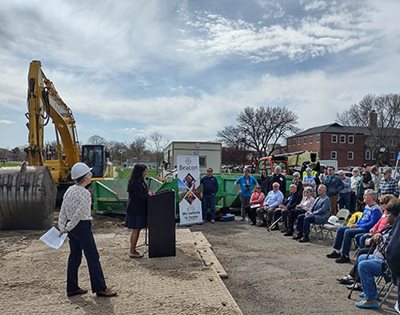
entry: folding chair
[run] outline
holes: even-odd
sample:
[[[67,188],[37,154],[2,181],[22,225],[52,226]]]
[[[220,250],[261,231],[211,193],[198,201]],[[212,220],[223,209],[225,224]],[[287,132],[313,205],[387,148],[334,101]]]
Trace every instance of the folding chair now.
[[[385,283],[379,291],[378,295],[381,295],[382,292],[386,290],[386,291],[384,294],[383,298],[379,304],[379,306],[383,306],[382,305],[385,301],[389,295],[393,290],[396,286],[396,283],[394,283],[393,279],[390,279],[390,281]],[[383,276],[382,278],[384,278]]]
[[[320,224],[312,223],[311,225],[311,229],[314,230],[316,237],[317,240],[319,240],[319,235],[321,235],[321,239],[323,240],[324,239],[323,228],[324,224]]]
[[[332,233],[337,231],[336,230],[340,227],[345,225],[350,216],[351,215],[349,210],[345,209],[340,209],[336,216],[337,216],[338,220],[338,224],[332,225],[334,224],[327,223],[323,225],[323,230],[327,230],[323,239],[324,241],[327,240],[329,234],[333,240],[334,238],[334,234]]]

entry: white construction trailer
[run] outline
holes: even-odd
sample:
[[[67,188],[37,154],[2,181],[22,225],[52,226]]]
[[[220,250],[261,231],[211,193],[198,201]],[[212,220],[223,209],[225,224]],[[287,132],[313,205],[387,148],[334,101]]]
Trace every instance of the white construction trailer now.
[[[164,160],[163,164],[166,171],[172,172],[176,170],[177,160],[177,155],[198,155],[200,164],[200,173],[205,173],[208,167],[212,167],[215,173],[221,173],[221,160],[222,144],[218,142],[187,141],[173,141],[168,144],[164,150]]]

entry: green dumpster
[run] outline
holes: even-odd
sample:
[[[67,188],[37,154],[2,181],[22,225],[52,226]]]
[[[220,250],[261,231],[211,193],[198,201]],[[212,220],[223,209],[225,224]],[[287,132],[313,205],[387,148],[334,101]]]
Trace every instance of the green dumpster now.
[[[93,193],[93,208],[96,214],[110,214],[108,213],[125,214],[126,212],[126,207],[128,199],[128,194],[127,189],[128,179],[120,179],[118,180],[107,180],[97,181],[92,183]]]
[[[107,180],[97,181],[92,184],[93,192],[93,208],[96,214],[125,214],[128,200],[128,193],[127,191],[128,179],[116,179],[112,180]],[[146,182],[151,191],[156,192],[166,190],[171,190],[178,191],[177,186],[177,180],[163,183],[153,178],[149,178]]]
[[[93,207],[96,214],[106,214],[110,213],[121,214],[125,214],[128,197],[127,189],[128,179],[117,179],[113,180],[106,180],[94,182],[92,185],[94,198]],[[215,177],[217,178],[219,186],[219,190],[216,197],[217,209],[224,207],[239,208],[240,206],[240,199],[236,191],[235,182],[238,177],[242,175],[239,174],[235,175],[216,174]],[[179,198],[178,179],[173,179],[165,182],[161,182],[153,178],[148,178],[147,183],[151,191],[156,192],[171,190],[175,191],[177,203],[176,208],[176,218],[179,218]],[[291,177],[287,177],[286,185],[288,191],[292,179]]]

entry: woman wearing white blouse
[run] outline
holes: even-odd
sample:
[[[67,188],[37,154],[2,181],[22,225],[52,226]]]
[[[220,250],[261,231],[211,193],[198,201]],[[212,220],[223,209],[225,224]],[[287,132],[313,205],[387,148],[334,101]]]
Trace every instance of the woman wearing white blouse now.
[[[59,223],[60,235],[68,233],[70,249],[70,254],[68,259],[67,278],[67,296],[81,295],[87,293],[87,290],[81,289],[78,285],[78,270],[81,263],[82,255],[83,250],[87,261],[90,277],[92,292],[97,294],[97,296],[110,297],[117,295],[117,293],[112,291],[106,287],[105,281],[96,245],[91,228],[91,197],[90,193],[85,187],[90,184],[92,175],[91,170],[86,164],[80,162],[73,165],[71,172],[71,178],[75,181],[75,185],[69,187],[64,196],[59,216]]]

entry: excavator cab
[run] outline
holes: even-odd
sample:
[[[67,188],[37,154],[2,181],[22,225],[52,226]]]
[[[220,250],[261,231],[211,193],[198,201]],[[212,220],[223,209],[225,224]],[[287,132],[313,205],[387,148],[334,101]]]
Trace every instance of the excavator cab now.
[[[82,145],[82,154],[81,161],[86,164],[92,169],[92,173],[94,178],[104,177],[105,172],[106,168],[106,153],[104,145]]]

